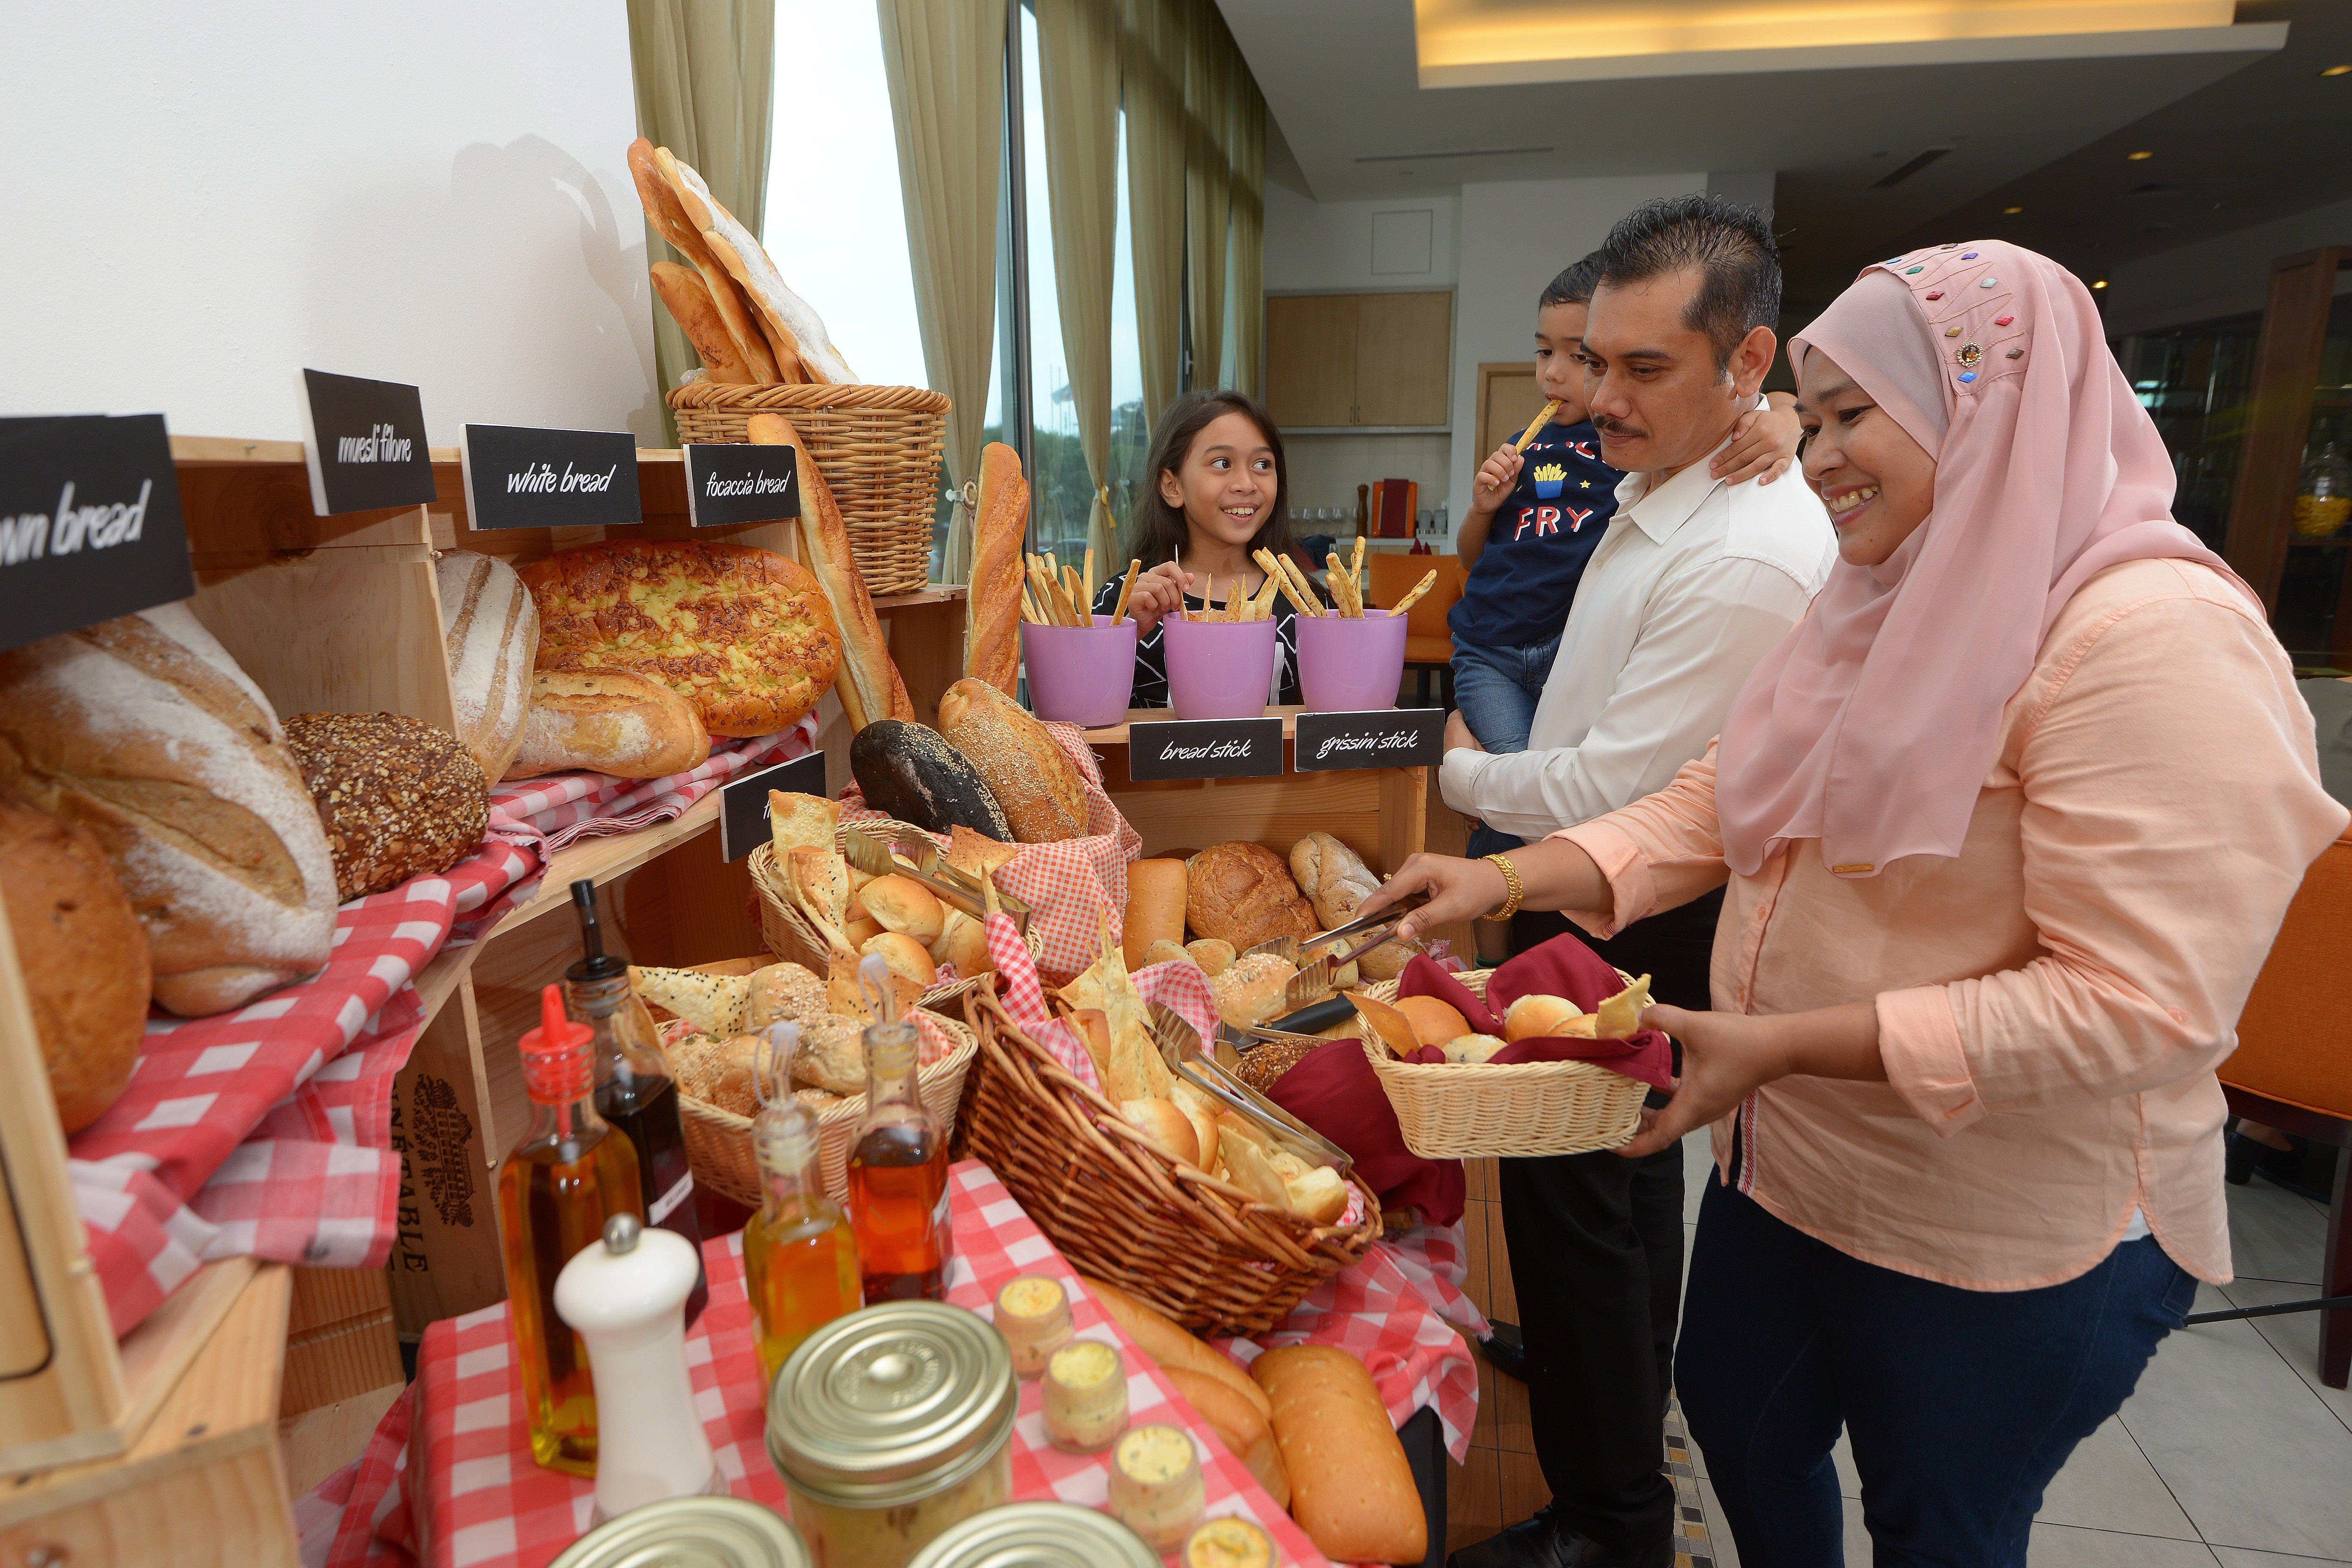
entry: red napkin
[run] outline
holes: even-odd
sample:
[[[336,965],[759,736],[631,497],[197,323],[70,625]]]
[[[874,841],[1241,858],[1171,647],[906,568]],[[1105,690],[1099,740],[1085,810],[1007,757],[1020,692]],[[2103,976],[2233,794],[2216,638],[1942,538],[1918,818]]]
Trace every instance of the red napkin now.
[[[1405,1145],[1394,1111],[1359,1040],[1339,1039],[1305,1056],[1275,1083],[1267,1097],[1346,1151],[1355,1162],[1355,1172],[1380,1196],[1384,1208],[1415,1207],[1435,1226],[1451,1226],[1460,1219],[1465,1208],[1466,1177],[1459,1160],[1432,1161],[1414,1154]]]
[[[1564,933],[1507,961],[1490,976],[1485,1003],[1431,959],[1416,955],[1399,978],[1398,995],[1433,995],[1459,1010],[1475,1033],[1503,1035],[1502,1013],[1521,995],[1554,994],[1573,1001],[1587,1014],[1624,987],[1615,970],[1571,933]],[[1559,1037],[1532,1037],[1510,1044],[1489,1059],[1492,1065],[1576,1059],[1591,1061],[1663,1090],[1670,1085],[1672,1049],[1665,1034],[1644,1028],[1629,1040],[1601,1040]],[[1429,1063],[1443,1062],[1443,1052],[1426,1046],[1412,1059]]]

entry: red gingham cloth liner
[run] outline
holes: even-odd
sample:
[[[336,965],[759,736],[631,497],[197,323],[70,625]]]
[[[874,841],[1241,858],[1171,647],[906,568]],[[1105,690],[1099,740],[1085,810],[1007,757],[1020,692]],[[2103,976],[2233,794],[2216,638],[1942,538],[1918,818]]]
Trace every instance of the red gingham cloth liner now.
[[[1052,843],[1025,845],[994,874],[998,887],[1032,906],[1032,932],[1041,940],[1036,966],[1050,983],[1059,984],[1089,967],[1100,952],[1102,925],[1108,921],[1116,942],[1123,923],[1128,891],[1127,865],[1140,855],[1141,837],[1120,814],[1104,788],[1099,764],[1076,725],[1050,723],[1044,726],[1080,773],[1088,804],[1090,836]],[[841,795],[846,820],[880,815],[869,809],[858,786],[852,783]],[[943,849],[950,838],[936,835]]]
[[[355,1469],[329,1483],[344,1497],[344,1516],[327,1563],[349,1568],[421,1556],[435,1568],[539,1568],[588,1528],[594,1485],[532,1464],[513,1370],[505,1304],[428,1327],[415,1385],[382,1423]],[[949,1275],[949,1300],[972,1310],[991,1310],[996,1290],[1020,1273],[1045,1273],[1065,1282],[1081,1336],[1118,1346],[1129,1369],[1129,1407],[1134,1423],[1165,1422],[1190,1428],[1202,1464],[1209,1516],[1236,1515],[1256,1521],[1275,1535],[1281,1558],[1297,1568],[1325,1568],[1323,1557],[1098,1305],[986,1166],[968,1160],[953,1168],[950,1188],[957,1255]],[[710,1303],[687,1342],[698,1406],[731,1492],[785,1512],[785,1493],[764,1451],[764,1418],[737,1235],[705,1243]],[[1014,1496],[1100,1508],[1107,1499],[1108,1455],[1073,1456],[1052,1449],[1044,1436],[1038,1381],[1025,1380],[1012,1445]]]

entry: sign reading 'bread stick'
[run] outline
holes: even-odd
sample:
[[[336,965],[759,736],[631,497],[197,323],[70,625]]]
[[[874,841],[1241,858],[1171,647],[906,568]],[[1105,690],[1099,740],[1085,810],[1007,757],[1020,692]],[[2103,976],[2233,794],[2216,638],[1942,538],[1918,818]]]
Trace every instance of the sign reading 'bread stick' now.
[[[465,426],[461,449],[469,526],[476,530],[636,524],[643,520],[636,470],[635,437],[630,434],[468,424]]]
[[[174,468],[162,416],[94,416],[0,418],[0,651],[109,618],[190,597],[194,589]]]
[[[1443,762],[1444,709],[1418,709],[1343,712],[1301,712],[1297,719],[1296,766],[1301,772],[1434,765]]]
[[[435,499],[435,486],[418,388],[412,385],[303,369],[305,445],[313,510],[320,515],[427,504]]]
[[[796,447],[781,445],[716,443],[689,443],[684,447],[690,524],[697,528],[792,520],[802,515]]]
[[[1284,772],[1283,720],[1278,716],[1246,719],[1138,722],[1129,726],[1129,780],[1273,776]]]
[[[730,863],[747,856],[761,844],[770,841],[770,791],[825,797],[824,755],[820,752],[740,776],[721,785],[720,832],[722,861]]]

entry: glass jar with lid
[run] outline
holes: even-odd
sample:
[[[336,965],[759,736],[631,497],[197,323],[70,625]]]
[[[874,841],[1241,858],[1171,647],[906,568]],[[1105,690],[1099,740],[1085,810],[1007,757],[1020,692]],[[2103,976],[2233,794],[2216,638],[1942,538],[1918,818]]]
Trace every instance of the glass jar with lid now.
[[[641,1568],[648,1563],[697,1564],[697,1568],[816,1568],[794,1527],[761,1503],[728,1495],[680,1498],[645,1505],[605,1521],[567,1548],[549,1568]]]
[[[2292,524],[2298,536],[2326,540],[2340,531],[2347,521],[2352,521],[2352,464],[2347,461],[2337,443],[2330,439],[2301,470],[2293,506]]]
[[[916,1300],[872,1305],[821,1327],[794,1350],[775,1379],[766,1411],[768,1455],[788,1490],[791,1514],[821,1568],[903,1568],[919,1550],[956,1523],[1009,1501],[1012,1489],[1009,1441],[1019,1406],[1018,1386],[1006,1342],[985,1319],[944,1303]]]
[[[908,1568],[1160,1568],[1161,1557],[1124,1524],[1097,1510],[1063,1502],[1031,1501],[1002,1507],[952,1527],[924,1548]]]

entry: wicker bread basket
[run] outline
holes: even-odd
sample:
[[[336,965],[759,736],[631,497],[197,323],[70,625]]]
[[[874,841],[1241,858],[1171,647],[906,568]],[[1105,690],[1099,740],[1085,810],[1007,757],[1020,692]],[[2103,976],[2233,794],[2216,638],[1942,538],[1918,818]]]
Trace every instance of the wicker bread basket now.
[[[680,1092],[681,1121],[695,1182],[746,1206],[757,1209],[764,1193],[751,1141],[752,1120]],[[933,1019],[954,1043],[944,1057],[918,1071],[918,1089],[924,1105],[942,1121],[946,1132],[953,1133],[965,1078],[976,1054],[971,1030],[961,1021],[937,1015]],[[856,1125],[866,1108],[865,1095],[850,1096],[819,1112],[819,1165],[825,1192],[836,1201],[846,1202],[845,1167]]]
[[[939,478],[949,397],[918,387],[860,385],[726,385],[698,379],[667,394],[680,438],[684,443],[742,443],[748,441],[747,419],[759,412],[782,413],[803,437],[840,510],[858,570],[871,595],[919,592],[928,583],[932,528],[940,494]]]
[[[964,1014],[978,1036],[979,1052],[966,1086],[961,1134],[969,1153],[986,1162],[1048,1238],[1081,1273],[1118,1284],[1187,1327],[1239,1334],[1261,1331],[1279,1321],[1314,1287],[1360,1258],[1381,1231],[1378,1199],[1351,1178],[1364,1202],[1364,1217],[1354,1226],[1322,1226],[1251,1200],[1238,1189],[1174,1160],[1121,1118],[1108,1100],[1086,1088],[1014,1025],[992,991],[983,987],[963,998]]]
[[[1424,1064],[1399,1061],[1378,1038],[1364,1038],[1361,1045],[1395,1111],[1407,1148],[1424,1158],[1532,1157],[1586,1152],[1622,1146],[1637,1131],[1647,1085],[1594,1063],[1574,1060],[1503,1065]],[[1483,1001],[1492,971],[1481,969],[1454,977]],[[1390,980],[1367,987],[1366,994],[1380,1001],[1394,1001],[1398,983]]]
[[[761,844],[746,858],[759,903],[763,943],[777,958],[795,963],[822,976],[827,973],[829,964],[826,944],[793,902],[782,867],[776,862],[772,844]],[[956,1000],[979,983],[981,976],[970,976],[934,986],[919,997],[919,1005],[954,1016]],[[887,832],[896,840],[922,836],[921,829],[894,819],[867,817],[842,823],[835,830],[836,849],[845,847],[847,828],[854,826]],[[1025,938],[1034,960],[1041,947],[1034,925]]]

